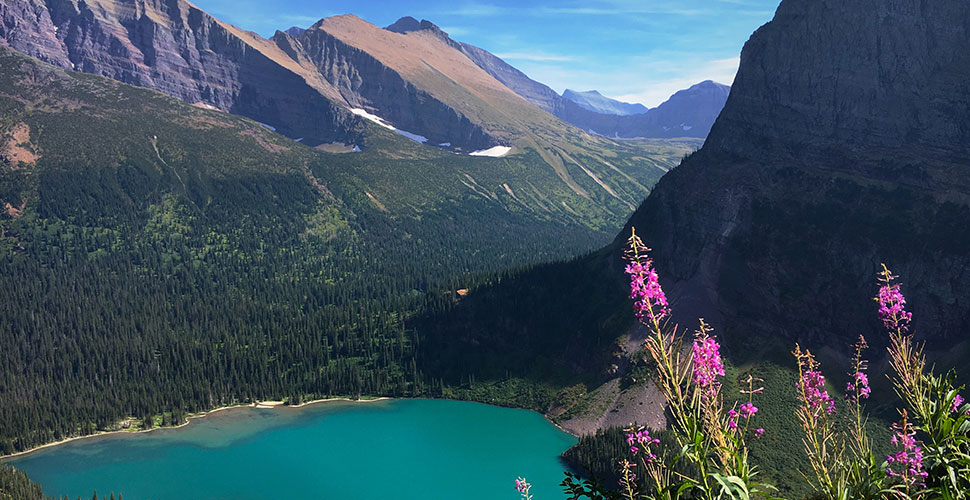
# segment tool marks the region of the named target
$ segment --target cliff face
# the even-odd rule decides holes
[[[703,148],[662,179],[616,241],[625,240],[632,224],[646,238],[684,322],[699,315],[714,321],[735,345],[757,346],[754,339],[768,335],[815,344],[845,342],[861,332],[879,339],[872,298],[879,262],[884,262],[899,274],[914,314],[917,332],[934,342],[965,340],[970,318],[970,145],[970,4],[961,0],[914,2],[903,0],[783,0],[773,21],[758,30],[743,49],[740,70],[726,105]]]
[[[326,25],[316,25],[302,34],[295,42],[324,78],[335,86],[343,99],[352,107],[373,111],[403,130],[418,132],[434,144],[446,143],[472,150],[484,149],[498,143],[477,124],[473,123],[464,115],[406,79],[397,71],[367,52],[351,45],[329,32]],[[282,41],[281,34],[274,37],[278,44]]]
[[[157,90],[191,103],[200,103],[237,113],[274,126],[283,134],[317,140],[350,140],[360,131],[358,120],[328,99],[333,93],[325,82],[296,65],[274,46],[255,35],[222,23],[184,0],[29,0],[0,3],[0,37],[12,48],[58,66],[108,77],[123,82]]]

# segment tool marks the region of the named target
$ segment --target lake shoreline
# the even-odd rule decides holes
[[[395,399],[390,397],[379,397],[363,399],[354,399],[347,397],[335,397],[313,400],[296,405],[287,405],[282,401],[259,401],[251,403],[244,403],[224,406],[203,412],[191,414],[186,417],[185,421],[176,426],[160,427],[135,431],[122,429],[107,431],[100,431],[89,435],[71,437],[37,446],[27,450],[6,455],[0,455],[0,461],[23,457],[43,450],[76,441],[105,437],[115,435],[127,434],[132,435],[145,434],[161,430],[173,430],[187,426],[194,420],[204,419],[217,413],[233,410],[246,409],[276,409],[283,408],[300,409],[319,404],[337,402],[369,403]],[[130,420],[126,419],[121,422]]]

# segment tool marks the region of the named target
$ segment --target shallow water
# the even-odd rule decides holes
[[[247,500],[285,498],[346,500],[383,499],[515,499],[514,479],[521,474],[531,481],[536,499],[564,498],[558,485],[564,476],[559,454],[575,443],[575,438],[557,429],[537,413],[465,402],[434,400],[392,400],[368,403],[328,402],[303,408],[235,409],[219,412],[178,429],[166,429],[142,434],[112,435],[76,441],[49,448],[9,461],[43,486],[46,495],[90,498],[94,489],[103,497],[112,492],[130,500],[240,499]]]

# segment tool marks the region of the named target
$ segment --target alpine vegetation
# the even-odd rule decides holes
[[[892,454],[877,457],[867,427],[870,418],[865,405],[871,394],[869,365],[864,356],[869,346],[863,335],[852,346],[849,377],[843,396],[845,405],[836,405],[837,392],[828,382],[813,352],[796,344],[793,351],[799,376],[794,390],[799,404],[793,416],[802,431],[802,444],[812,470],[796,471],[813,487],[813,498],[831,500],[886,499],[965,499],[970,497],[970,407],[961,395],[955,371],[940,375],[925,360],[920,343],[914,341],[910,326],[912,318],[896,276],[884,264],[878,276],[877,313],[888,335],[889,377],[901,404],[898,409],[899,421],[890,427]],[[646,500],[779,498],[776,487],[758,480],[759,467],[749,460],[749,444],[767,432],[758,423],[757,397],[764,392],[760,379],[747,375],[738,396],[723,393],[725,371],[719,344],[711,326],[702,319],[691,337],[669,321],[671,309],[647,249],[633,228],[625,253],[635,316],[649,331],[644,347],[652,360],[653,378],[667,405],[673,446],[663,446],[656,430],[632,426],[625,430],[629,456],[617,462],[618,485],[606,487],[597,480],[567,473],[562,485],[570,498]]]

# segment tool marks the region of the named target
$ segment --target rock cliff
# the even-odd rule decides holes
[[[962,0],[915,2],[907,0],[783,0],[773,20],[757,31],[743,48],[740,70],[730,95],[703,148],[665,176],[617,238],[618,243],[627,237],[631,224],[644,236],[684,319],[705,316],[727,333],[732,345],[752,347],[766,335],[815,344],[846,342],[863,331],[878,339],[873,297],[879,262],[885,262],[900,276],[914,314],[917,332],[936,343],[967,339],[970,315],[970,101],[970,4]]]
[[[355,139],[361,130],[359,120],[332,100],[336,94],[327,82],[292,61],[275,46],[257,36],[221,22],[184,0],[27,0],[0,3],[0,39],[16,50],[61,67],[101,75],[123,82],[157,90],[191,103],[199,103],[246,116],[271,125],[284,134],[316,142]]]

